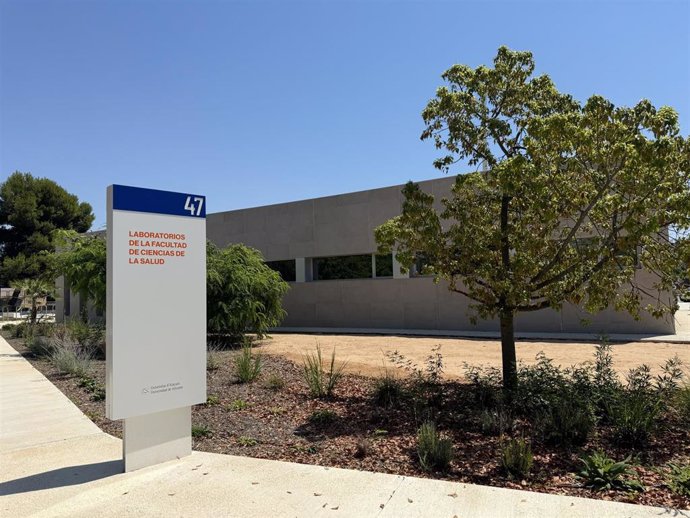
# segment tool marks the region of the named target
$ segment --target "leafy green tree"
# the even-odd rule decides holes
[[[207,246],[207,307],[208,329],[209,333],[227,334],[233,339],[239,339],[245,332],[252,332],[262,336],[266,334],[269,328],[277,326],[285,316],[285,312],[282,308],[282,298],[290,287],[279,274],[265,265],[262,255],[259,251],[241,244],[234,244],[222,249],[208,241]]]
[[[69,193],[53,181],[46,178],[37,178],[28,173],[15,172],[0,184],[0,285],[5,285],[13,279],[35,277],[44,273],[49,255],[53,248],[52,234],[55,229],[72,229],[80,233],[89,229],[94,219],[91,206],[87,203],[80,202],[76,196]]]
[[[675,302],[660,295],[672,289],[679,257],[668,228],[688,228],[690,221],[690,139],[680,136],[677,113],[670,107],[655,108],[647,99],[632,107],[617,107],[598,94],[581,103],[557,90],[548,75],[533,77],[534,63],[531,53],[499,48],[493,67],[454,65],[441,76],[446,82],[422,112],[426,126],[421,139],[431,139],[444,154],[433,164],[446,173],[462,161],[485,170],[457,176],[450,197],[435,205],[434,198],[412,183],[405,185],[402,213],[375,230],[382,253],[396,248],[400,263],[410,268],[418,252],[425,253],[429,272],[448,282],[449,289],[471,299],[475,318],[500,318],[504,388],[510,392],[517,384],[514,318],[517,313],[560,308],[565,301],[580,304],[592,312],[611,306],[638,316],[643,309],[658,317],[675,309]],[[636,268],[636,258],[649,273]]]
[[[97,233],[89,234],[79,234],[72,230],[61,230],[55,232],[54,239],[56,250],[52,266],[56,274],[64,276],[67,283],[71,289],[80,294],[83,302],[92,301],[97,309],[104,311],[106,306],[107,250],[105,236]]]
[[[12,283],[14,289],[21,290],[25,299],[29,298],[30,304],[30,322],[32,325],[36,323],[38,308],[38,303],[40,299],[45,298],[53,294],[54,288],[52,282],[43,278],[37,278],[33,279],[26,279],[18,281]]]

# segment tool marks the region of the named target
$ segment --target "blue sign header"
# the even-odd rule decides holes
[[[112,204],[113,210],[120,210],[164,214],[202,218],[206,218],[206,201],[205,196],[193,194],[173,192],[119,185],[112,185]]]

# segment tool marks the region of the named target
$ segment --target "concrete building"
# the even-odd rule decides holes
[[[401,212],[402,185],[262,207],[207,214],[207,237],[219,246],[242,242],[261,251],[269,265],[280,271],[292,287],[283,301],[287,314],[283,327],[398,329],[467,331],[499,331],[498,320],[480,320],[475,326],[470,320],[469,299],[448,290],[444,282],[436,284],[430,276],[402,273],[394,257],[376,256],[376,245],[373,232],[376,227]],[[517,315],[515,330],[525,332],[562,332],[674,334],[674,318],[656,319],[644,312],[637,321],[628,314],[610,309],[593,315],[577,306],[566,304],[560,312],[549,309]],[[419,183],[422,189],[433,194],[437,201],[449,194],[454,177],[446,177]],[[639,280],[652,284],[651,273],[638,269]]]

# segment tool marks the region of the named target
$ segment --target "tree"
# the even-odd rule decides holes
[[[44,272],[49,253],[53,250],[52,234],[55,229],[68,229],[83,232],[89,229],[94,219],[91,206],[87,203],[80,202],[76,196],[69,193],[53,181],[46,178],[36,178],[28,173],[15,172],[0,184],[0,285],[6,285],[11,279],[35,277]]]
[[[290,287],[279,274],[266,266],[259,251],[241,244],[234,244],[222,249],[208,241],[207,246],[207,303],[208,333],[227,334],[234,340],[239,339],[245,332],[252,332],[262,336],[266,334],[269,328],[277,326],[285,315],[282,305],[282,298]]]
[[[19,281],[13,282],[13,288],[22,291],[24,297],[29,299],[31,304],[30,309],[30,322],[32,325],[36,323],[38,307],[38,301],[42,298],[46,298],[54,292],[54,288],[51,282],[41,278],[37,278],[35,279],[26,279]]]
[[[80,294],[83,302],[90,300],[98,310],[104,311],[106,306],[107,250],[106,241],[103,235],[95,233],[91,234],[78,234],[72,230],[61,230],[55,232],[54,239],[56,250],[53,263],[53,269],[56,275],[62,275],[71,289]]]
[[[421,139],[431,139],[445,153],[433,165],[446,173],[463,160],[484,170],[457,176],[450,198],[441,200],[439,212],[434,205],[434,198],[412,183],[405,185],[402,213],[375,230],[381,253],[396,249],[399,262],[410,268],[418,251],[425,254],[430,273],[448,282],[449,289],[471,299],[475,318],[499,317],[500,321],[504,388],[509,392],[517,385],[514,318],[517,313],[560,308],[564,302],[580,304],[593,313],[611,305],[638,317],[642,309],[658,317],[675,310],[675,300],[664,300],[661,293],[671,291],[680,248],[673,245],[673,228],[688,228],[690,221],[690,139],[680,136],[677,113],[669,107],[656,108],[645,99],[633,107],[618,107],[596,94],[583,104],[557,90],[547,75],[533,77],[533,54],[500,47],[492,68],[454,65],[442,75],[445,82],[421,114],[426,126]],[[646,284],[636,260],[655,277]]]

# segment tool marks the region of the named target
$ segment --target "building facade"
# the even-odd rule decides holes
[[[242,243],[260,250],[270,266],[279,271],[290,284],[290,289],[283,302],[288,315],[282,324],[287,328],[348,328],[453,331],[499,331],[498,320],[480,320],[474,325],[471,320],[470,300],[458,293],[450,292],[444,282],[434,283],[433,277],[412,273],[402,274],[394,256],[377,256],[374,229],[389,219],[400,214],[403,198],[401,193],[402,185],[274,205],[211,214],[207,215],[207,238],[219,246]],[[591,315],[576,305],[566,304],[560,312],[550,309],[517,315],[515,330],[525,332],[560,332],[674,334],[674,318],[657,319],[643,311],[637,321],[628,314],[610,309]],[[454,177],[419,182],[422,189],[434,195],[436,202],[449,195]],[[639,282],[652,286],[653,278],[649,272],[638,270]],[[662,294],[671,302],[672,294]]]

